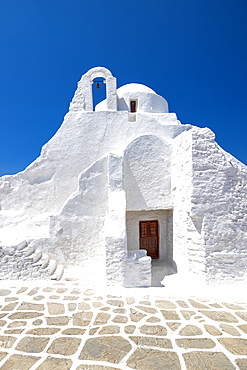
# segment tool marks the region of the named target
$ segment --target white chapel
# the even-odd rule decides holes
[[[95,285],[99,284],[124,287],[162,286],[166,275],[177,274],[182,278],[188,273],[204,279],[205,283],[247,281],[247,167],[221,148],[215,141],[215,134],[209,129],[180,123],[175,113],[169,113],[167,101],[150,88],[140,84],[127,84],[117,89],[116,79],[108,69],[96,66],[83,75],[61,126],[54,136],[43,146],[40,156],[21,173],[0,177],[0,279],[56,279],[73,276]],[[93,108],[92,89],[98,78],[104,82],[107,98]]]

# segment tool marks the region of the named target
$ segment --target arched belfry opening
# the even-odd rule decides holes
[[[94,84],[93,81],[99,79],[100,81],[104,81],[106,90],[107,110],[110,111],[116,111],[117,109],[116,79],[109,70],[103,67],[96,67],[91,69],[85,74],[82,77],[78,84],[78,88],[77,89],[74,97],[71,104],[70,109],[76,111],[80,110],[89,111],[93,111],[94,106],[93,101],[93,97],[92,88],[94,88]]]
[[[104,77],[97,77],[92,80],[92,96],[93,106],[93,110],[95,110],[95,106],[100,102],[106,99],[106,79],[105,81]]]

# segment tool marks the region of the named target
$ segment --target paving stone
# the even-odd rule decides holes
[[[80,294],[81,292],[81,290],[77,288],[74,288],[71,292],[71,294]]]
[[[115,298],[113,299],[118,298],[123,298],[121,296],[111,295],[107,295],[107,298]]]
[[[176,370],[181,369],[179,360],[178,356],[175,352],[169,351],[170,352],[155,350],[156,349],[137,348],[127,361],[127,365],[133,369],[144,370]]]
[[[112,320],[113,322],[118,323],[127,323],[128,321],[128,317],[126,316],[120,315],[116,315]]]
[[[210,349],[216,346],[215,342],[211,339],[207,338],[184,338],[182,339],[176,339],[176,342],[178,346],[186,349],[196,348],[201,349]]]
[[[172,349],[172,347],[171,340],[165,338],[147,337],[149,336],[142,337],[144,336],[131,336],[129,337],[136,345],[143,346],[156,347],[168,349]]]
[[[133,297],[126,297],[126,301],[128,305],[134,304],[135,302],[135,298]]]
[[[219,352],[210,352],[202,351],[204,352],[198,351],[192,352],[187,352],[183,354],[187,370],[203,369],[214,370],[235,370],[235,367],[230,361],[223,353]]]
[[[227,324],[224,323],[220,324],[221,329],[225,332],[233,336],[238,336],[242,335],[237,331],[237,329],[233,327],[234,326]]]
[[[52,328],[49,327],[45,328],[39,328],[31,329],[27,331],[27,334],[38,335],[48,335],[46,336],[52,335],[60,331],[60,328]]]
[[[115,308],[117,309],[113,309],[114,314],[115,313],[124,314],[126,313],[126,309],[122,308]]]
[[[238,355],[247,355],[247,339],[237,338],[219,338],[218,341],[229,351],[233,354]]]
[[[238,316],[245,321],[247,321],[247,312],[243,312],[240,311],[236,312],[235,312],[237,316]]]
[[[146,314],[144,314],[132,308],[130,310],[130,318],[132,322],[137,322],[141,320],[142,318],[146,316]]]
[[[136,328],[136,326],[132,325],[128,325],[124,327],[124,330],[126,334],[133,334]]]
[[[55,291],[58,293],[64,293],[69,289],[67,288],[59,288]]]
[[[10,290],[4,289],[0,289],[0,296],[6,296],[10,294],[12,292]]]
[[[75,311],[77,307],[77,304],[75,303],[68,303],[68,310],[71,311]]]
[[[237,304],[227,303],[223,302],[222,304],[228,308],[234,310],[244,310],[244,307],[241,306]]]
[[[52,354],[58,354],[62,355],[67,356],[73,355],[77,350],[81,342],[81,339],[77,338],[69,337],[59,337],[53,341],[51,345],[47,351],[47,353]]]
[[[99,328],[100,327],[95,327],[97,328],[91,328],[89,331],[89,335],[93,335],[96,334]]]
[[[177,300],[176,303],[178,303],[179,306],[183,308],[189,308],[189,307],[186,302],[185,302],[181,300]]]
[[[243,332],[247,334],[247,324],[242,324],[244,325],[239,325],[238,328],[240,328]]]
[[[247,359],[242,358],[240,359],[241,358],[235,360],[237,365],[238,365],[239,369],[242,370],[246,370],[247,368]]]
[[[110,299],[112,300],[107,300],[107,304],[111,305],[112,306],[122,307],[124,306],[124,302],[121,300],[116,300]]]
[[[102,311],[108,311],[112,308],[106,306],[99,309]]]
[[[47,325],[51,325],[60,326],[67,325],[69,322],[69,318],[66,316],[54,316],[52,317],[46,317]],[[80,325],[75,325],[78,326]]]
[[[119,370],[119,368],[112,367],[101,365],[92,365],[91,363],[87,365],[81,365],[76,368],[76,370]]]
[[[235,323],[239,321],[230,313],[223,311],[212,311],[200,310],[199,312],[211,319],[215,321],[226,322],[231,323]]]
[[[39,291],[40,288],[38,287],[34,288],[27,294],[30,296],[31,296],[35,294]]]
[[[45,309],[44,304],[40,304],[25,302],[23,302],[18,308],[17,310],[26,311],[43,311]]]
[[[33,297],[33,300],[39,301],[45,299],[45,296],[41,295],[36,295],[38,296]]]
[[[49,337],[29,337],[27,336],[20,340],[16,347],[16,350],[24,352],[33,353],[38,353],[43,352],[49,341]]]
[[[181,323],[175,322],[166,322],[166,323],[171,330],[176,331],[181,325]]]
[[[19,298],[17,297],[6,297],[5,300],[5,302],[9,302],[18,301]]]
[[[153,316],[149,318],[145,321],[148,322],[153,323],[162,321],[158,318]]]
[[[10,303],[5,306],[0,310],[2,311],[11,311],[15,308],[18,303],[19,302],[12,302],[14,303]]]
[[[88,326],[90,324],[93,314],[93,313],[89,311],[87,312],[80,312],[73,314],[73,325],[76,326]]]
[[[0,336],[0,347],[5,348],[11,348],[15,342],[17,338],[10,336],[2,335],[4,336]]]
[[[24,292],[28,289],[27,287],[23,287],[19,289],[16,293],[16,294],[20,294]]]
[[[0,352],[0,361],[5,357],[7,357],[5,356],[9,353],[5,352]]]
[[[103,312],[99,312],[101,313],[98,313],[95,319],[94,324],[95,325],[103,325],[107,323],[111,316],[112,315]]]
[[[91,308],[89,304],[85,302],[82,302],[78,304],[78,310],[90,310]]]
[[[156,300],[155,303],[156,307],[164,309],[175,309],[177,306],[172,302],[165,300]]]
[[[155,308],[148,307],[142,306],[136,306],[136,308],[147,313],[154,314],[158,312]]]
[[[48,311],[50,315],[64,314],[65,313],[65,309],[64,304],[60,303],[54,303],[56,302],[49,303],[48,301],[47,305],[48,307]]]
[[[211,307],[208,307],[208,306],[198,302],[192,299],[189,299],[190,304],[195,308],[202,309],[208,309]]]
[[[55,290],[55,288],[51,287],[47,287],[43,289],[43,292],[51,292]]]
[[[95,290],[91,289],[87,289],[83,294],[87,296],[95,295]]]
[[[178,314],[177,315],[176,311],[168,310],[161,310],[161,312],[163,315],[165,320],[180,320],[180,318]]]
[[[79,298],[79,296],[71,295],[73,296],[66,296],[65,295],[64,300],[69,300],[73,301],[74,300],[78,300]]]
[[[217,303],[213,303],[208,305],[214,308],[222,308],[222,305],[221,305]]]
[[[149,301],[140,301],[139,304],[144,305],[151,305],[151,302]]]
[[[164,326],[158,325],[143,325],[142,327],[141,325],[140,331],[142,334],[153,335],[159,336],[163,336],[167,335],[167,330]]]
[[[12,335],[16,334],[20,334],[25,330],[23,329],[8,329],[4,331],[5,334],[9,334]]]
[[[96,307],[101,307],[104,305],[100,302],[94,302],[92,303],[93,307],[98,308]]]
[[[118,363],[128,354],[132,347],[128,341],[120,336],[108,336],[104,337],[91,338],[87,340],[79,356],[79,360],[85,360],[106,361],[112,363]]]
[[[103,335],[108,334],[118,334],[120,331],[120,327],[115,325],[108,325],[110,326],[106,326],[101,329],[99,333],[99,334]]]
[[[64,330],[63,330],[61,334],[66,335],[83,335],[86,331],[86,329],[76,328],[68,328]]]
[[[58,295],[51,295],[49,298],[53,300],[56,300],[60,298],[60,296]]]
[[[43,324],[43,320],[41,319],[36,319],[38,320],[34,320],[32,324],[33,325],[37,326]]]
[[[190,320],[191,317],[196,314],[196,312],[189,310],[181,310],[181,313],[186,320]]]
[[[202,335],[203,333],[201,329],[194,325],[186,325],[186,326],[182,328],[179,332],[179,335],[184,336],[193,336]]]
[[[205,324],[204,327],[207,332],[211,335],[216,336],[221,336],[222,334],[222,332],[218,330],[215,326],[211,325],[209,325]]]
[[[29,370],[40,358],[40,357],[15,354],[12,354],[9,359],[1,366],[1,370]]]
[[[72,361],[70,359],[62,358],[55,358],[50,356],[46,358],[44,362],[40,365],[38,367],[36,370],[68,370],[70,369],[72,365]]]

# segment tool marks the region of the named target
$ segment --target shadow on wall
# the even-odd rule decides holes
[[[160,287],[164,286],[163,280],[165,276],[172,275],[177,273],[177,266],[174,260],[170,263],[164,260],[157,259],[153,259],[152,261],[151,276],[151,286],[154,287]]]

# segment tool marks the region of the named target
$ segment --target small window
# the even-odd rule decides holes
[[[136,111],[137,105],[137,101],[135,100],[131,100],[130,103],[130,111],[131,113],[135,113]]]

